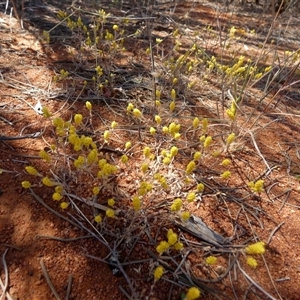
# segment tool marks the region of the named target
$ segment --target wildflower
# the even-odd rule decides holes
[[[186,211],[184,212],[182,212],[181,217],[181,218],[183,221],[187,221],[190,217],[190,213]]]
[[[248,254],[264,254],[265,252],[265,243],[261,241],[250,245],[245,248],[245,252]]]
[[[164,157],[163,162],[163,164],[167,165],[171,163],[171,158],[169,157]]]
[[[125,144],[125,149],[127,150],[132,147],[132,143],[129,141],[128,140]]]
[[[171,98],[173,102],[175,101],[176,97],[176,93],[175,89],[172,89],[171,92]]]
[[[186,168],[186,173],[189,174],[190,174],[195,170],[196,166],[195,162],[194,161],[190,161]]]
[[[203,143],[204,142],[206,138],[205,135],[201,135],[203,136],[199,137],[199,141]]]
[[[63,187],[60,185],[59,185],[55,187],[55,192],[61,194],[63,193]]]
[[[114,210],[110,209],[107,209],[106,212],[106,216],[110,218],[113,218],[115,215]]]
[[[88,110],[91,111],[92,110],[92,106],[91,102],[87,101],[86,101],[85,105]]]
[[[44,117],[48,118],[51,117],[51,113],[49,111],[47,107],[42,107],[42,112]]]
[[[193,157],[195,161],[199,161],[201,157],[201,152],[198,151],[194,153],[194,157]]]
[[[160,255],[162,254],[167,250],[168,250],[170,246],[168,242],[165,241],[161,241],[157,247],[156,246],[156,250]]]
[[[108,203],[108,206],[113,207],[115,203],[115,200],[112,198],[110,198],[107,203]]]
[[[178,140],[181,136],[181,134],[177,132],[177,134],[176,132],[173,136],[175,140]]]
[[[134,210],[136,211],[140,209],[141,205],[141,201],[139,197],[137,196],[133,196],[132,202]]]
[[[156,38],[156,43],[159,44],[163,41],[162,39],[158,38]]]
[[[26,166],[25,169],[28,174],[36,176],[40,174],[38,172],[34,167],[30,166]]]
[[[172,229],[169,229],[167,234],[168,240],[168,244],[172,246],[173,245],[177,242],[178,236],[176,233],[174,233]]]
[[[42,150],[39,152],[39,156],[43,159],[48,162],[50,161],[50,157],[48,153],[44,150]]]
[[[255,268],[258,266],[257,260],[252,257],[247,257],[246,262],[250,267]]]
[[[101,215],[98,215],[94,217],[94,221],[97,223],[101,223],[102,222],[102,218]]]
[[[54,194],[53,192],[52,199],[56,201],[60,201],[63,197],[60,193],[56,192]]]
[[[208,256],[205,260],[205,261],[207,265],[212,265],[216,263],[217,262],[217,258],[214,256]]]
[[[151,128],[149,130],[151,135],[155,135],[156,131],[157,130],[153,127],[149,127]]]
[[[155,115],[155,121],[157,124],[161,124],[161,117],[159,115]]]
[[[129,112],[133,111],[134,107],[135,106],[131,103],[129,103],[127,107],[127,111]]]
[[[63,201],[60,205],[61,208],[64,209],[68,208],[69,204],[70,203],[64,202]]]
[[[222,179],[228,179],[230,177],[231,173],[230,171],[226,171],[224,172],[220,175]]]
[[[202,192],[204,191],[204,184],[200,183],[198,184],[197,185],[197,192],[201,193]]]
[[[157,89],[156,90],[156,99],[159,100],[160,100],[161,95],[161,91]]]
[[[145,157],[149,157],[151,153],[151,148],[147,146],[143,149],[143,153]]]
[[[196,287],[193,287],[189,288],[189,289],[184,299],[185,300],[195,300],[200,297],[201,294],[199,289]]]
[[[171,211],[179,211],[181,208],[182,204],[182,200],[179,198],[178,198],[174,200],[171,206]]]
[[[95,187],[92,189],[93,195],[98,195],[100,191],[100,187],[96,186],[98,187]]]
[[[227,166],[231,164],[231,160],[229,159],[224,159],[221,164],[223,166]]]
[[[111,126],[112,129],[115,129],[117,126],[118,125],[116,121],[112,121]]]
[[[170,111],[173,112],[175,108],[176,104],[175,105],[175,101],[172,101],[169,106]]]
[[[139,118],[141,118],[142,114],[139,109],[135,108],[134,107],[133,112],[134,117]]]
[[[22,183],[21,184],[23,188],[27,189],[31,188],[31,183],[28,181],[22,181]]]
[[[263,190],[264,184],[264,180],[258,180],[254,183],[255,182],[249,182],[248,185],[251,189],[254,192],[261,193]]]
[[[118,25],[114,24],[113,26],[113,30],[116,31],[118,31],[119,28]]]
[[[170,150],[170,155],[173,157],[177,155],[178,153],[178,148],[175,146],[173,146]]]
[[[159,266],[155,269],[154,274],[154,279],[155,281],[159,280],[162,276],[164,272],[164,268],[161,266]]]
[[[149,165],[148,163],[143,163],[141,167],[142,172],[145,173],[146,173],[147,169],[148,171]]]
[[[226,144],[228,145],[232,143],[234,141],[235,137],[235,133],[231,133],[231,135],[230,133],[226,140]]]
[[[179,242],[176,242],[173,247],[174,247],[175,250],[180,251],[183,247],[183,243]]]
[[[81,114],[75,114],[74,119],[75,124],[77,125],[81,124],[83,117]]]
[[[212,137],[211,136],[207,136],[205,139],[204,144],[204,148],[206,148],[210,146],[212,142]]]
[[[170,133],[169,132],[169,128],[166,126],[164,126],[162,130],[164,134]]]
[[[198,117],[195,117],[193,121],[193,128],[196,129],[199,127],[200,121]]]
[[[110,134],[111,133],[107,130],[105,130],[103,134],[103,135],[105,142],[107,142],[109,138]]]
[[[54,182],[47,177],[45,177],[42,179],[42,183],[47,186],[50,187],[55,185],[55,182]]]
[[[206,118],[205,117],[202,121],[202,129],[205,134],[207,132],[208,124],[208,119]]]
[[[193,202],[196,198],[196,194],[194,192],[190,192],[187,196],[187,201],[189,202]]]
[[[127,155],[125,154],[123,155],[122,155],[120,159],[123,163],[127,163],[129,159]]]

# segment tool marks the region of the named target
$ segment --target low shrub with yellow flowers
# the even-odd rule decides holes
[[[147,235],[152,253],[157,260],[150,269],[154,280],[151,290],[171,273],[164,258],[168,256],[173,263],[190,251],[189,244],[174,224],[190,224],[193,220],[193,215],[206,197],[217,198],[217,207],[226,202],[232,193],[233,202],[243,206],[236,194],[247,192],[249,197],[259,197],[265,193],[265,177],[252,174],[243,177],[236,173],[236,159],[232,153],[242,138],[238,122],[243,103],[243,96],[248,83],[252,84],[270,72],[272,67],[260,68],[258,61],[252,61],[232,49],[232,44],[238,32],[234,26],[225,34],[226,40],[221,42],[223,50],[228,54],[228,61],[207,53],[194,37],[189,48],[181,47],[180,37],[182,33],[179,27],[169,34],[171,49],[165,57],[164,40],[156,37],[153,45],[144,49],[141,54],[154,63],[153,58],[162,64],[164,72],[151,71],[153,78],[151,105],[144,99],[137,99],[136,94],[126,97],[126,103],[115,108],[108,105],[109,110],[116,119],[107,120],[101,116],[103,122],[100,135],[93,125],[98,112],[94,111],[92,101],[87,101],[81,111],[77,111],[69,118],[54,116],[45,108],[44,115],[52,125],[54,139],[38,154],[45,165],[29,165],[25,167],[25,177],[21,184],[23,188],[31,190],[42,187],[49,192],[50,198],[64,211],[78,210],[78,201],[90,208],[90,214],[86,216],[93,230],[109,232],[115,237],[119,237],[125,248],[135,243],[132,237]],[[123,57],[126,50],[124,46],[131,38],[138,39],[144,35],[139,28],[135,33],[129,32],[127,26],[132,20],[125,17],[119,22],[103,9],[93,14],[93,24],[84,24],[82,17],[60,11],[57,17],[69,28],[76,39],[80,36],[80,42],[75,45],[76,53],[93,56],[96,64],[88,68],[92,75],[80,83],[73,81],[82,88],[79,93],[94,94],[104,100],[113,99],[117,93],[130,93],[115,83],[127,77],[126,72],[119,68],[117,58]],[[217,118],[199,114],[196,105],[191,108],[188,102],[200,86],[196,79],[200,73],[204,85],[215,75],[223,85],[222,89],[233,87],[227,92],[229,100],[217,105]],[[259,266],[259,255],[265,254],[265,243],[258,242],[232,252],[242,253],[248,266],[255,268]],[[215,253],[203,247],[200,266],[213,272],[223,253]],[[191,286],[192,281],[187,280],[189,286],[181,299],[194,300],[201,296],[200,287]],[[57,84],[71,81],[73,72],[61,69],[53,79]],[[174,278],[182,271],[182,265],[178,263]],[[154,226],[148,224],[150,219],[162,223]],[[135,88],[138,82],[142,83],[139,78],[133,78]],[[108,155],[105,150],[115,151],[117,155]],[[205,32],[210,35],[213,29],[206,27]],[[296,54],[288,54],[297,61]],[[44,33],[45,41],[51,37]],[[77,57],[72,51],[72,56],[75,61]]]

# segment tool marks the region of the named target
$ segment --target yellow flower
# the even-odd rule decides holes
[[[127,107],[127,111],[129,112],[133,111],[134,107],[135,106],[131,103],[129,103]]]
[[[70,203],[64,202],[63,201],[60,205],[61,208],[64,209],[68,208],[69,204]]]
[[[103,134],[104,140],[107,142],[109,138],[110,134],[111,133],[107,130],[105,130]]]
[[[56,192],[55,193],[54,192],[52,196],[53,200],[58,201],[60,201],[63,197],[60,193]]]
[[[230,171],[226,171],[224,172],[220,175],[222,179],[228,179],[230,177],[231,173]]]
[[[51,181],[48,177],[44,177],[42,180],[42,183],[47,186],[50,187],[55,185],[55,182]]]
[[[181,209],[182,205],[182,200],[179,198],[178,198],[174,200],[171,206],[171,211],[179,211]]]
[[[164,134],[170,133],[169,132],[169,128],[166,126],[164,126],[162,130]]]
[[[23,188],[28,189],[31,187],[31,183],[28,181],[22,181],[21,185],[22,185]]]
[[[119,28],[118,25],[114,24],[113,26],[113,30],[116,31],[118,31]]]
[[[205,260],[206,264],[209,265],[213,265],[217,262],[217,258],[214,256],[208,256]]]
[[[146,163],[144,163],[141,165],[141,169],[143,173],[146,173],[147,169],[148,171],[149,165],[149,164],[145,162]]]
[[[155,269],[154,274],[154,279],[155,281],[159,280],[162,276],[164,272],[164,268],[161,266],[159,266]]]
[[[196,287],[193,287],[189,288],[189,289],[185,297],[185,300],[195,300],[200,297],[201,294],[199,289]]]
[[[159,100],[161,96],[161,91],[157,89],[156,90],[156,99]]]
[[[44,117],[48,118],[51,117],[51,113],[49,111],[47,107],[42,107],[42,112]]]
[[[193,121],[193,128],[196,129],[199,127],[200,121],[198,117],[195,117]]]
[[[235,133],[231,133],[231,135],[230,133],[226,140],[227,145],[231,144],[234,140],[235,138]]]
[[[187,201],[189,202],[193,202],[196,198],[196,194],[194,192],[190,192],[187,196]]]
[[[26,166],[25,169],[28,174],[36,176],[40,174],[38,172],[34,167],[30,166]]]
[[[115,202],[116,201],[112,198],[110,198],[107,203],[108,203],[109,206],[112,207],[114,206]]]
[[[190,161],[186,168],[186,173],[189,174],[190,174],[195,170],[196,166],[195,162],[194,161]]]
[[[247,257],[246,262],[250,267],[255,268],[259,265],[258,264],[256,260],[257,259],[255,259],[252,257]]]
[[[63,187],[60,185],[59,185],[55,187],[55,192],[61,194],[63,193]]]
[[[143,149],[143,153],[145,157],[149,157],[151,153],[151,148],[147,146]]]
[[[264,254],[265,252],[265,243],[261,241],[250,245],[245,248],[245,252],[248,254]]]
[[[92,189],[93,195],[98,195],[100,191],[100,187],[95,187]]]
[[[142,114],[139,109],[135,108],[134,107],[133,112],[134,117],[139,118],[141,118]]]
[[[254,183],[255,182],[249,182],[248,185],[251,189],[254,192],[261,193],[263,191],[264,185],[264,180],[259,180]]]
[[[168,244],[172,246],[177,242],[178,236],[176,233],[172,232],[169,234],[168,235]]]
[[[139,210],[141,207],[141,201],[139,197],[137,196],[133,196],[132,203],[133,207],[135,211]]]
[[[156,246],[156,250],[160,255],[162,254],[167,250],[168,250],[170,246],[168,242],[165,241],[161,241],[157,247]]]
[[[178,148],[175,146],[174,146],[170,149],[170,153],[172,157],[176,156],[178,153]]]
[[[117,126],[118,125],[116,121],[112,121],[111,126],[112,129],[115,129]]]
[[[203,193],[205,186],[204,188],[204,184],[200,183],[198,184],[197,185],[197,192],[201,193],[202,191]]]
[[[115,215],[114,210],[110,209],[107,209],[106,212],[106,216],[110,218],[113,218]]]
[[[42,150],[39,152],[39,156],[43,159],[48,162],[50,161],[50,157],[48,153],[44,150]]]
[[[184,212],[182,212],[181,217],[183,221],[187,221],[190,217],[190,213],[186,211]]]
[[[157,130],[153,127],[149,127],[151,128],[149,130],[151,135],[155,135],[156,131]]]
[[[201,152],[198,151],[194,153],[194,157],[193,157],[195,161],[199,161],[201,157]]]
[[[125,144],[125,149],[127,150],[132,147],[132,143],[129,141],[128,140]]]
[[[172,89],[171,92],[171,98],[173,102],[175,101],[176,97],[176,93],[175,89]]]
[[[169,106],[170,111],[173,112],[175,108],[176,104],[175,105],[175,101],[172,101]]]
[[[81,114],[75,114],[74,119],[75,124],[77,125],[81,124],[83,117]]]
[[[212,137],[211,136],[207,136],[205,139],[204,144],[204,148],[206,148],[210,146],[212,142]]]
[[[171,163],[171,158],[169,157],[164,157],[163,162],[163,164],[167,165]]]
[[[175,250],[180,251],[183,247],[183,243],[179,242],[176,242],[173,247],[174,247]]]
[[[86,101],[85,105],[88,110],[91,111],[92,110],[92,106],[91,102],[87,101]]]
[[[205,117],[202,121],[202,129],[204,133],[206,133],[208,126],[208,119],[206,118]]]
[[[231,164],[231,160],[229,159],[224,159],[221,164],[223,166],[227,166]]]
[[[159,115],[155,115],[155,121],[157,124],[161,124],[161,117]]]
[[[97,223],[101,223],[102,222],[102,218],[101,215],[98,215],[94,217],[94,221]]]
[[[127,155],[123,154],[125,155],[122,155],[120,159],[123,163],[127,163],[129,159]]]

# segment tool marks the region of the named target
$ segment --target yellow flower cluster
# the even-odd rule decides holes
[[[141,201],[139,197],[135,195],[136,196],[133,196],[132,200],[132,204],[135,211],[136,211],[140,210],[141,206]]]
[[[158,266],[158,268],[157,266],[154,272],[154,279],[155,281],[159,280],[162,276],[164,272],[164,268],[162,266]]]
[[[260,180],[262,179],[258,180],[255,182],[249,182],[248,185],[253,192],[261,193],[263,191],[264,187],[264,180]]]
[[[175,248],[174,249],[179,251],[180,250],[183,248],[183,244],[182,243],[178,241],[178,235],[171,229],[169,229],[167,233],[167,237],[168,241],[161,241],[157,247],[156,246],[156,251],[161,255],[171,247]]]
[[[171,206],[171,211],[175,212],[180,210],[182,206],[182,200],[179,198],[178,198],[174,200]]]
[[[245,252],[248,254],[253,254],[251,255],[258,254],[264,254],[265,252],[265,243],[261,241],[250,245],[245,248]]]
[[[140,185],[138,192],[139,195],[142,196],[146,195],[149,191],[151,191],[153,187],[152,184],[151,184],[147,182],[141,182]]]
[[[201,295],[201,294],[200,290],[196,287],[190,287],[184,299],[185,300],[194,300],[198,299]]]
[[[213,256],[208,256],[205,260],[206,264],[209,265],[214,265],[217,261],[217,257]]]

